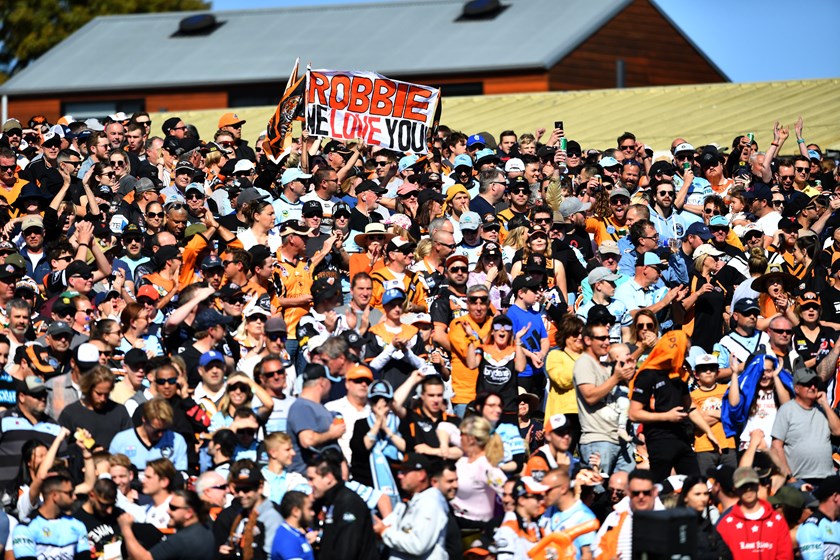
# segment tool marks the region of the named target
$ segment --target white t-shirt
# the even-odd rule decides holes
[[[780,213],[776,211],[772,211],[767,214],[755,222],[758,227],[762,230],[765,235],[772,237],[778,231],[778,223],[781,217]]]

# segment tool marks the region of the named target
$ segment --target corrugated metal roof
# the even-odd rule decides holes
[[[503,130],[512,129],[518,134],[532,132],[539,126],[550,128],[555,120],[563,120],[567,135],[586,147],[615,148],[617,137],[626,130],[634,132],[640,140],[657,150],[667,150],[675,136],[682,136],[695,145],[714,143],[727,147],[736,135],[753,132],[762,151],[772,142],[773,123],[777,120],[791,126],[791,137],[784,147],[784,153],[793,153],[796,149],[792,126],[800,114],[805,120],[805,138],[824,148],[840,149],[840,129],[836,120],[840,112],[839,79],[730,84],[691,85],[627,89],[443,98],[442,123],[467,133],[486,131],[497,136]],[[256,107],[236,110],[237,114],[248,121],[243,128],[243,137],[252,141],[263,131],[275,107]],[[204,138],[212,137],[222,110],[177,113],[185,121],[195,124]],[[159,125],[173,113],[153,115],[153,129],[159,133]]]
[[[549,68],[627,6],[632,0],[504,0],[509,7],[492,20],[456,22],[463,9],[464,0],[428,0],[424,1],[304,7],[222,12],[214,14],[224,24],[206,37],[172,37],[185,13],[97,17],[0,87],[0,93],[11,95],[104,90],[108,91],[278,81],[284,81],[297,56],[319,68],[364,69],[395,76],[451,74],[469,72]]]

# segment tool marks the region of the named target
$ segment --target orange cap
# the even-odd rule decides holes
[[[237,124],[242,124],[246,122],[244,119],[239,118],[237,114],[233,113],[224,113],[219,120],[218,127],[220,129],[226,126],[229,126]]]
[[[361,365],[355,365],[348,369],[346,375],[346,379],[350,380],[361,379],[368,379],[372,382],[374,378],[372,372],[367,366]]]

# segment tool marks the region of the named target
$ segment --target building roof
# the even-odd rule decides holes
[[[497,137],[502,130],[513,129],[518,135],[541,127],[550,128],[554,120],[562,119],[569,137],[578,141],[585,147],[607,148],[616,146],[616,138],[626,130],[634,132],[640,140],[656,150],[667,150],[676,135],[682,136],[696,146],[713,143],[728,147],[736,135],[753,132],[761,150],[765,150],[771,141],[773,124],[778,121],[791,127],[791,136],[783,147],[784,155],[797,152],[792,125],[801,114],[805,118],[804,135],[808,142],[815,142],[824,149],[840,149],[840,130],[836,125],[836,115],[840,113],[839,79],[732,84],[691,85],[610,90],[599,90],[508,95],[443,98],[442,123],[468,134],[486,131]],[[243,137],[252,142],[264,129],[275,107],[237,108],[237,114],[248,121],[243,127]],[[202,137],[212,137],[223,110],[176,113],[184,120],[197,126]],[[158,132],[160,123],[174,113],[152,114],[154,132]]]
[[[205,36],[174,37],[182,18],[200,12],[109,16],[94,19],[0,87],[0,93],[11,95],[166,88],[285,81],[296,57],[316,68],[371,70],[394,77],[514,70],[549,69],[625,8],[633,0],[503,0],[509,7],[489,20],[457,21],[464,7],[464,0],[418,0],[406,2],[300,7],[218,12],[213,15],[224,24]]]

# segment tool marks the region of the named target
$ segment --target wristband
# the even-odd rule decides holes
[[[78,246],[82,246],[85,247],[90,248],[90,244],[88,243],[79,243]]]
[[[771,145],[774,146],[779,147],[779,143],[775,142],[771,142]]]
[[[805,140],[803,139],[798,139],[797,142],[799,144],[804,144],[805,142]]]

